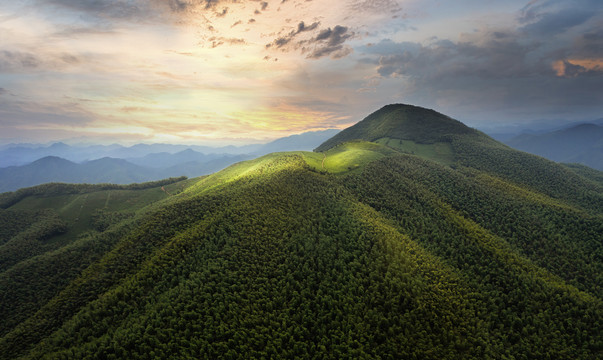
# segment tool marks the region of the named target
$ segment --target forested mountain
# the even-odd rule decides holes
[[[586,165],[599,170],[603,170],[603,126],[592,124],[581,124],[569,128],[548,133],[535,135],[527,134],[517,136],[507,141],[506,144],[520,150],[539,155],[558,162],[573,163],[578,163]]]
[[[455,134],[474,134],[478,132],[457,121],[435,111],[415,106],[407,105],[392,104],[386,106],[370,115],[362,121],[342,131],[317,147],[315,151],[324,151],[340,143],[356,140],[374,141],[385,138],[391,138],[403,140],[410,140],[418,143],[429,144],[444,140],[443,137]]]
[[[0,359],[275,358],[559,359],[594,359],[602,355],[603,281],[603,173],[584,167],[562,165],[515,150],[434,111],[405,105],[389,105],[324,143],[317,152],[275,153],[239,163],[206,177],[127,186],[47,184],[0,195],[0,319]]]

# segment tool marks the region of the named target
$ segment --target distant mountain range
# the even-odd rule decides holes
[[[88,183],[109,183],[122,184],[147,181],[180,176],[195,177],[216,172],[234,163],[269,153],[275,152],[299,150],[311,150],[339,131],[332,129],[323,131],[309,132],[278,139],[266,144],[237,147],[232,146],[219,148],[164,144],[139,144],[129,147],[118,145],[108,145],[72,146],[62,143],[55,143],[49,146],[33,146],[29,144],[10,146],[0,150],[0,192],[12,191],[21,188],[49,182]]]
[[[205,161],[176,161],[170,165],[169,158],[179,159],[179,153],[167,156],[163,154],[152,154],[147,157],[141,158],[149,162],[156,157],[161,159],[156,166],[141,166],[125,160],[107,157],[85,162],[80,164],[61,158],[53,156],[48,156],[23,166],[13,166],[0,169],[0,192],[12,191],[21,188],[52,182],[77,183],[85,183],[94,184],[103,183],[124,184],[149,181],[180,176],[195,177],[212,173],[220,170],[234,163],[251,158],[251,155],[225,155]],[[203,154],[198,153],[201,159]]]
[[[11,166],[19,166],[28,164],[43,157],[52,156],[58,157],[78,163],[108,157],[112,158],[125,159],[133,163],[143,166],[160,167],[152,161],[161,159],[173,164],[183,158],[189,156],[188,161],[209,161],[227,155],[244,155],[248,154],[256,156],[278,151],[311,150],[340,131],[334,128],[322,131],[307,132],[277,139],[265,144],[256,144],[240,146],[232,146],[216,147],[193,145],[165,144],[138,144],[127,147],[119,144],[105,145],[70,145],[60,142],[49,145],[31,144],[9,144],[0,146],[0,168]],[[178,154],[177,158],[169,158],[166,154]],[[146,159],[138,159],[149,156],[153,155]]]
[[[508,145],[520,150],[539,155],[554,161],[568,163],[579,163],[599,170],[603,170],[603,126],[595,124],[580,124],[572,127],[541,134],[523,134],[504,141]]]
[[[570,129],[581,124],[593,124],[603,126],[603,118],[599,118],[597,119],[587,120],[579,122],[566,120],[542,120],[525,124],[518,124],[489,126],[487,125],[479,127],[479,129],[500,142],[506,142],[515,137],[522,135],[540,135],[548,133]]]

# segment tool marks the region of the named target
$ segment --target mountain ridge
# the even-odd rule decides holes
[[[458,133],[440,132],[429,139],[446,140],[447,147],[395,137],[396,133],[382,133],[388,142],[346,141],[321,152],[295,152],[273,153],[238,163],[208,176],[135,189],[73,188],[64,184],[50,192],[44,184],[9,202],[1,201],[14,193],[0,195],[0,224],[13,224],[0,228],[0,259],[18,251],[21,258],[0,272],[0,335],[0,359],[21,358],[238,358],[414,358],[439,359],[527,358],[592,359],[603,349],[599,337],[603,312],[602,285],[603,183],[597,170],[567,167],[514,149],[472,131]],[[18,218],[32,218],[31,222],[11,221]]]

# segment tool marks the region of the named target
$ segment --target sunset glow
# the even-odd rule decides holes
[[[64,140],[70,141],[207,143],[236,144],[261,142],[296,133],[349,126],[386,103],[401,102],[435,108],[475,127],[490,122],[514,122],[551,117],[565,117],[571,121],[601,116],[603,105],[601,86],[603,75],[603,16],[600,1],[516,1],[489,3],[467,0],[448,5],[435,1],[403,0],[358,0],[318,1],[296,0],[254,1],[204,0],[111,0],[91,1],[69,0],[35,0],[24,2],[2,2],[0,11],[0,143],[24,141],[41,142]]]

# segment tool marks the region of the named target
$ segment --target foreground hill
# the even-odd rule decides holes
[[[0,233],[2,263],[0,289],[0,358],[285,358],[396,358],[453,359],[516,358],[592,359],[601,353],[603,221],[603,185],[599,171],[564,166],[514,150],[474,131],[450,132],[442,130],[432,140],[390,133],[377,134],[380,143],[359,140],[339,142],[321,152],[276,153],[240,163],[204,178],[115,189],[46,185],[0,196],[0,221],[8,225]]]
[[[580,163],[599,170],[603,170],[603,127],[595,124],[582,124],[573,127],[548,133],[536,135],[523,134],[506,141],[507,144],[517,149],[539,155],[558,162],[573,163]]]

